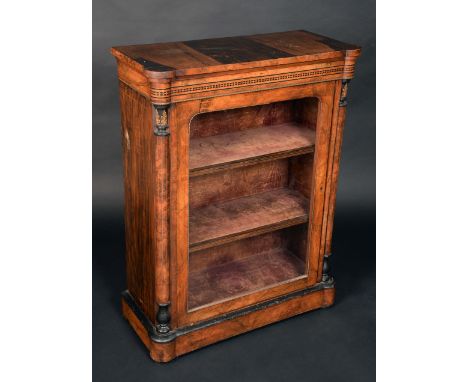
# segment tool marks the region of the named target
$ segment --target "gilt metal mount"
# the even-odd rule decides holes
[[[153,130],[155,135],[160,136],[169,136],[168,111],[170,105],[168,104],[161,105],[157,104],[153,104],[155,110],[153,120]]]
[[[350,81],[349,79],[344,79],[346,80],[342,80],[342,85],[340,98],[339,105],[341,107],[346,107],[348,103],[347,101],[347,97],[348,85]]]

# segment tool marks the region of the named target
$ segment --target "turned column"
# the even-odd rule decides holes
[[[154,163],[155,169],[155,193],[154,198],[156,218],[156,239],[154,244],[155,252],[156,301],[157,305],[156,320],[156,328],[159,333],[164,334],[170,332],[170,276],[169,241],[169,176],[170,172],[169,153],[169,110],[170,104],[153,104],[153,128],[154,134],[156,159]]]

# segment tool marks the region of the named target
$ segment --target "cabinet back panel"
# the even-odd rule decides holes
[[[297,226],[291,227],[276,231],[218,246],[190,253],[190,271],[198,272],[209,267],[223,265],[237,259],[241,259],[252,255],[256,255],[265,251],[268,251],[274,248],[285,247],[304,261],[306,258],[308,234],[307,236],[308,224],[302,224]]]
[[[266,162],[250,166],[221,171],[216,173],[194,177],[190,179],[189,186],[189,208],[195,208],[221,201],[233,199],[287,186],[288,184],[288,159],[283,159],[274,161]]]
[[[316,98],[304,98],[306,99],[293,100],[249,107],[219,111],[208,113],[199,114],[192,119],[190,126],[190,138],[199,138],[216,135],[245,130],[258,127],[267,126],[291,122],[300,122],[310,128],[315,129],[316,123],[318,102]]]
[[[318,110],[318,98],[304,98],[306,99],[297,100],[295,101],[296,121],[312,129],[316,130],[316,125]]]
[[[303,194],[306,198],[310,198],[312,182],[313,163],[314,159],[314,154],[306,154],[308,155],[297,156],[299,157],[290,158],[289,163],[289,187]]]
[[[199,251],[190,254],[190,272],[199,272],[209,267],[213,267],[227,264],[235,260],[241,259],[249,256],[256,255],[268,249],[275,247],[281,247],[286,245],[286,241],[282,231],[276,231],[254,237],[245,239]]]
[[[295,120],[295,112],[292,106],[294,101],[289,101],[257,106],[199,114],[192,120],[190,128],[190,134],[191,138],[198,138],[244,130],[252,128],[283,123],[287,122],[291,122]]]

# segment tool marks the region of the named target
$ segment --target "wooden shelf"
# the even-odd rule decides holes
[[[189,171],[192,176],[201,175],[229,168],[238,167],[269,160],[277,159],[314,152],[315,136],[315,131],[296,123],[285,123],[281,124],[255,128],[207,137],[192,139],[190,144]]]
[[[305,269],[305,263],[285,248],[275,248],[223,264],[217,264],[189,273],[189,309],[193,309],[198,307],[238,296],[293,280],[304,275]]]
[[[283,188],[266,192],[193,209],[190,211],[189,226],[189,247],[191,252],[203,249],[287,227],[308,222],[309,201],[296,191]]]

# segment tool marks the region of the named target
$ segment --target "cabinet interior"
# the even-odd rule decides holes
[[[297,279],[306,276],[308,257],[308,230],[318,102],[316,98],[302,99],[200,114],[192,119],[190,127],[189,170],[189,287],[188,310],[196,309]]]

